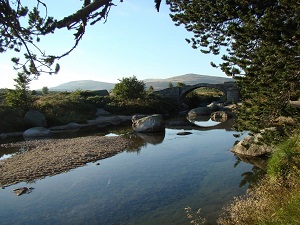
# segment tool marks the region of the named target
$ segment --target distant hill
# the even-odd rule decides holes
[[[158,90],[168,88],[170,82],[175,86],[176,86],[178,82],[184,83],[184,84],[188,85],[192,85],[200,83],[208,83],[213,84],[222,83],[234,80],[231,78],[212,76],[205,75],[191,74],[184,74],[186,75],[182,75],[168,78],[164,79],[147,79],[143,80],[146,84],[147,88],[148,88],[153,85],[154,90]]]
[[[102,82],[98,81],[90,80],[79,80],[77,81],[73,81],[61,84],[61,85],[54,87],[50,87],[49,90],[52,91],[66,91],[85,90],[104,90],[104,89],[109,91],[109,90],[113,89],[115,84],[113,83]]]
[[[168,88],[170,81],[176,87],[178,81],[187,85],[191,85],[199,83],[211,83],[209,84],[222,83],[228,81],[232,81],[231,78],[212,76],[193,74],[184,74],[186,75],[176,76],[164,79],[148,79],[142,80],[145,82],[147,89],[151,86],[156,90]],[[79,89],[84,90],[101,90],[105,89],[109,91],[114,88],[115,83],[111,83],[89,80],[80,80],[76,81],[73,81],[62,84],[58,86],[49,88],[50,91],[74,91]]]

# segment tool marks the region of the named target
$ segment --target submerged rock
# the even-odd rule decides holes
[[[14,193],[18,196],[22,195],[23,194],[27,194],[31,193],[34,188],[32,187],[26,188],[28,187],[20,187],[22,188],[17,188],[13,189]]]
[[[188,135],[192,134],[192,132],[178,132],[177,135]]]

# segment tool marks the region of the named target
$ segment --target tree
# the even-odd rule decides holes
[[[31,9],[27,6],[25,0],[0,0],[0,53],[12,50],[16,52],[17,57],[12,58],[16,70],[28,73],[36,78],[42,73],[57,73],[60,68],[59,64],[55,63],[56,61],[69,54],[76,48],[85,33],[86,27],[89,25],[93,25],[100,21],[106,21],[109,11],[116,1],[110,0],[100,0],[94,1],[88,0],[84,0],[82,4],[82,8],[70,15],[66,15],[63,19],[59,20],[53,17],[48,15],[48,10],[47,5],[44,1],[36,0],[36,6]],[[74,32],[75,41],[73,47],[66,52],[55,55],[47,55],[43,50],[39,48],[39,43],[42,36],[55,33],[58,29],[62,29],[65,28]],[[155,6],[158,11],[161,2],[160,0],[155,0]],[[24,58],[22,61],[19,56],[22,52],[24,54]]]
[[[181,87],[185,86],[185,84],[181,82],[177,82],[177,86],[176,84],[177,87]]]
[[[31,95],[37,95],[37,91],[36,90],[32,90],[31,93]]]
[[[241,89],[243,103],[238,112],[239,123],[238,128],[256,131],[262,128],[272,126],[277,117],[291,115],[289,100],[291,95],[299,89],[300,73],[300,28],[299,24],[300,18],[300,5],[298,0],[224,0],[214,1],[196,0],[190,1],[168,0],[172,14],[171,16],[176,25],[184,25],[187,30],[193,33],[193,37],[186,40],[195,48],[199,48],[202,53],[220,54],[224,50],[223,61],[220,65],[211,64],[219,67],[228,75],[234,77]]]
[[[18,78],[14,79],[15,83],[16,81],[15,90],[9,90],[4,100],[4,104],[12,107],[19,108],[26,110],[30,108],[32,101],[32,99],[29,90],[29,85],[31,80],[29,79],[28,74],[22,73],[18,73]]]
[[[150,93],[154,92],[154,87],[151,85],[148,90],[149,94]]]
[[[145,88],[146,86],[144,82],[142,81],[140,81],[134,76],[127,78],[122,78],[119,83],[116,84],[113,90],[113,93],[114,95],[123,99],[131,99],[143,97],[145,94]]]
[[[169,82],[168,86],[169,88],[173,88],[173,86],[172,82]]]
[[[42,89],[42,93],[45,95],[49,93],[49,90],[47,86],[44,86]]]

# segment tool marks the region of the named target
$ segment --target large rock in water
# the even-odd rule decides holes
[[[43,127],[33,127],[35,128],[31,128],[25,131],[23,134],[24,139],[27,140],[38,138],[48,138],[52,136],[53,134],[50,130]]]
[[[38,111],[36,110],[28,110],[24,117],[24,121],[25,123],[30,125],[34,127],[47,127],[47,121],[44,115]]]
[[[164,131],[165,129],[165,125],[162,117],[160,114],[156,114],[150,116],[144,117],[140,119],[134,119],[135,117],[132,118],[132,122],[133,122],[132,126],[134,131],[137,132],[157,132]]]
[[[238,143],[232,148],[231,149],[232,152],[243,156],[262,156],[270,153],[274,150],[273,149],[271,146],[264,144],[260,143],[260,138],[261,140],[262,136],[259,132],[259,134],[251,135],[246,136],[245,138]]]

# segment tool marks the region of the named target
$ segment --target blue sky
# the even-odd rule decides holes
[[[192,35],[182,27],[176,27],[169,16],[169,10],[167,5],[163,4],[159,13],[154,9],[154,0],[124,0],[123,4],[118,2],[118,6],[112,7],[107,22],[104,24],[101,22],[88,28],[83,39],[77,48],[68,56],[59,61],[61,68],[60,72],[56,75],[52,75],[42,74],[38,80],[31,81],[31,89],[39,89],[44,86],[53,87],[66,82],[74,80],[92,80],[115,83],[120,79],[124,77],[129,77],[134,75],[140,80],[152,78],[166,78],[191,73],[215,76],[225,76],[221,70],[210,67],[210,61],[220,62],[220,56],[207,55],[203,54],[198,50],[192,49],[193,48],[184,40]],[[73,42],[73,33],[69,31],[63,30],[55,34],[41,38],[41,44],[43,49],[49,54],[59,55],[72,46]],[[81,7],[82,1],[67,0],[61,1],[51,1],[45,0],[48,6],[48,14],[60,18],[70,14]],[[10,60],[12,54],[8,52],[0,55],[0,61],[1,79],[0,88],[12,88],[14,84],[13,78],[16,78],[16,72],[12,69],[13,65]]]

